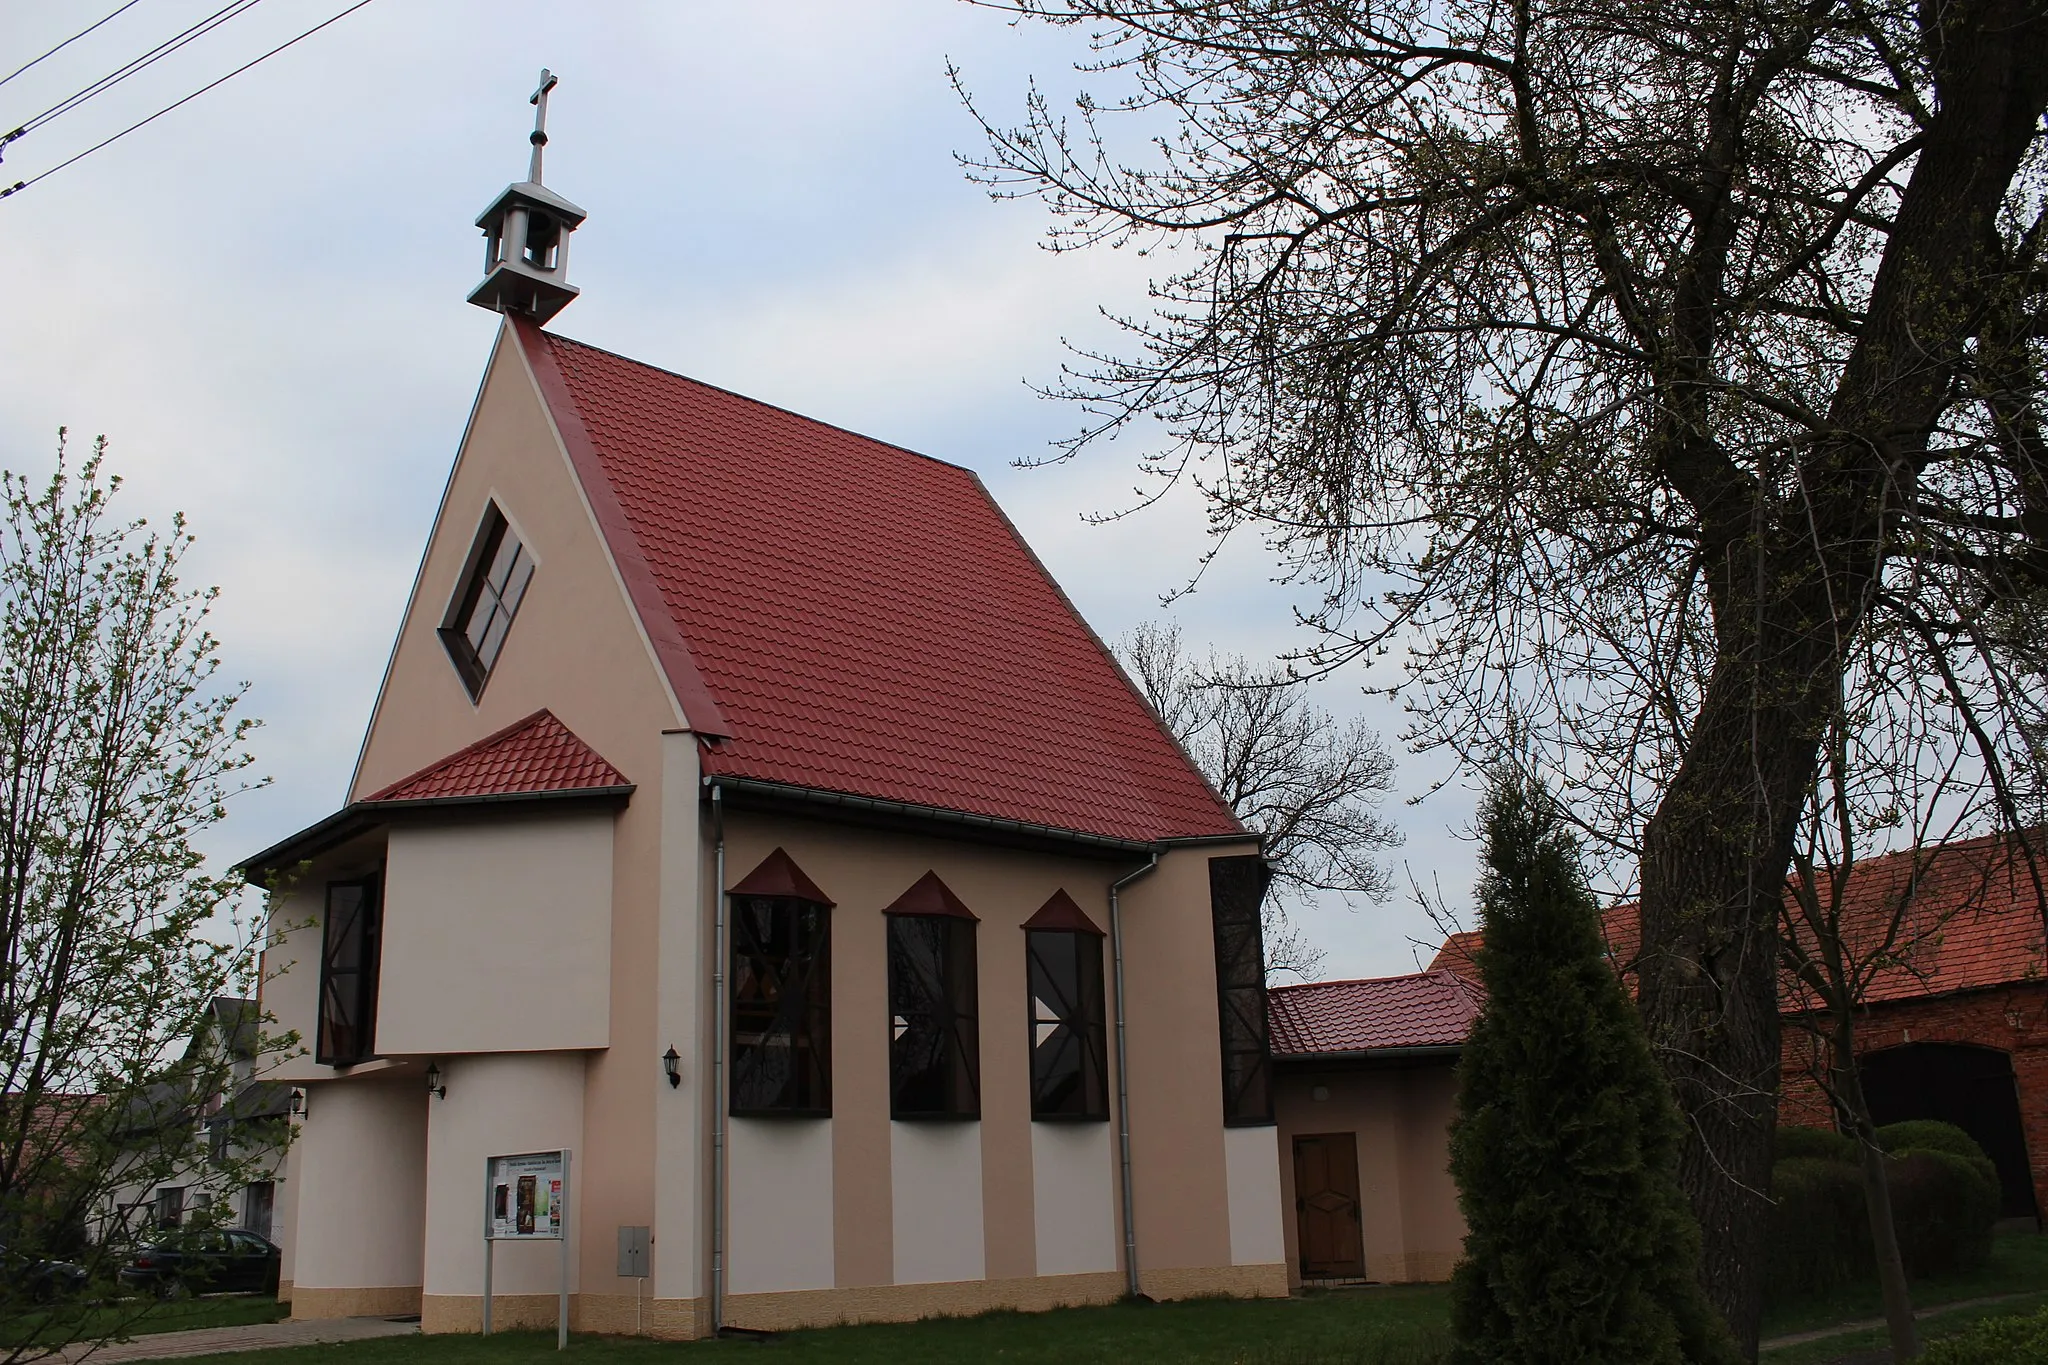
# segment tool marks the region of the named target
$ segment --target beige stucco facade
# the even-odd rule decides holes
[[[1446,1281],[1461,1254],[1465,1227],[1448,1167],[1448,1132],[1456,1107],[1455,1067],[1448,1059],[1406,1064],[1290,1064],[1275,1080],[1275,1105],[1280,1153],[1281,1211],[1290,1283],[1301,1284],[1293,1145],[1298,1136],[1353,1133],[1356,1145],[1360,1223],[1367,1279],[1389,1283]]]
[[[513,802],[402,813],[309,856],[274,893],[264,1005],[314,1042],[325,884],[376,870],[385,885],[376,1060],[344,1069],[297,1057],[279,1073],[309,1095],[293,1169],[286,1275],[296,1316],[418,1310],[428,1331],[475,1331],[481,1324],[484,1157],[561,1147],[574,1151],[570,1227],[572,1328],[690,1338],[708,1327],[711,1280],[715,872],[721,832],[728,887],[779,847],[832,898],[832,1111],[829,1118],[733,1119],[727,1131],[725,1322],[763,1328],[1108,1301],[1125,1292],[1121,1178],[1112,1122],[1037,1124],[1030,1118],[1030,1017],[1022,923],[1061,890],[1107,929],[1111,883],[1147,866],[1132,850],[993,843],[982,833],[850,823],[729,801],[715,822],[690,735],[523,357],[508,335],[494,355],[417,580],[349,795],[358,800],[543,707],[625,776],[632,793],[601,801]],[[1287,1292],[1281,1149],[1274,1127],[1224,1127],[1208,859],[1257,851],[1243,840],[1171,848],[1124,890],[1132,1187],[1140,1285],[1153,1297]],[[884,906],[933,871],[975,912],[980,1029],[980,1119],[912,1124],[890,1119]],[[473,703],[435,635],[486,507],[499,506],[538,566],[489,684]],[[500,1248],[494,1316],[503,1325],[553,1323],[555,1247]],[[653,1229],[652,1265],[645,1283],[617,1276],[615,1233],[621,1226]],[[672,1086],[661,1061],[670,1047],[680,1058]],[[426,1091],[432,1063],[446,1094]]]

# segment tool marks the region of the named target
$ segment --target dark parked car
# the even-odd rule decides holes
[[[4,1280],[10,1295],[20,1294],[37,1303],[46,1303],[81,1289],[87,1278],[86,1271],[68,1262],[32,1257],[0,1245],[0,1280]]]
[[[214,1292],[233,1291],[276,1292],[282,1256],[277,1246],[251,1231],[208,1229],[169,1233],[159,1241],[138,1250],[130,1264],[119,1271],[119,1279],[127,1285],[169,1295],[183,1290]]]

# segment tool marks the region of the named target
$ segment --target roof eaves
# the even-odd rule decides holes
[[[716,789],[773,806],[789,806],[894,824],[933,826],[970,830],[1000,841],[1047,842],[1082,847],[1108,854],[1144,857],[1160,850],[1164,841],[1135,840],[1005,818],[765,780],[710,773],[702,779],[707,792]]]
[[[306,861],[397,815],[488,805],[554,803],[584,801],[595,803],[626,802],[636,790],[634,783],[601,787],[437,797],[402,800],[364,800],[355,802],[229,868],[251,885],[262,885],[262,877],[290,863]]]
[[[699,735],[729,737],[732,732],[667,604],[590,438],[568,384],[540,327],[523,318],[510,319],[537,387],[635,611],[689,726]]]

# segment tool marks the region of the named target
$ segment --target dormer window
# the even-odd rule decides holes
[[[497,661],[510,628],[529,585],[535,567],[531,555],[520,542],[495,503],[488,508],[468,558],[460,584],[438,632],[473,701],[479,697]]]

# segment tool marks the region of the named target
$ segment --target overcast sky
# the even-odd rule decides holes
[[[946,0],[547,3],[543,0],[383,0],[0,205],[7,325],[0,329],[0,466],[44,476],[58,426],[109,437],[129,514],[188,513],[200,538],[190,572],[222,589],[216,624],[228,673],[248,680],[266,789],[242,799],[208,847],[231,860],[332,811],[340,802],[405,597],[497,323],[462,301],[480,273],[475,214],[525,169],[532,83],[543,64],[562,77],[551,106],[547,182],[589,211],[571,262],[582,296],[553,326],[562,333],[976,469],[1101,634],[1118,637],[1191,575],[1204,545],[1200,507],[1183,498],[1104,526],[1083,517],[1127,505],[1136,481],[1134,446],[1052,468],[1018,469],[1079,423],[1076,410],[1032,396],[1025,383],[1055,376],[1067,341],[1109,340],[1098,306],[1142,308],[1146,278],[1164,263],[1128,252],[1044,253],[1037,204],[992,202],[955,164],[978,136],[944,79],[949,56],[990,109],[1018,111],[1028,78],[1070,93],[1079,34],[1011,27],[1001,15]],[[1443,771],[1439,762],[1398,751],[1399,714],[1361,695],[1362,673],[1317,684],[1318,705],[1370,717],[1397,751],[1398,898],[1385,906],[1320,905],[1303,918],[1333,977],[1409,972],[1430,924],[1405,894],[1408,873],[1465,902],[1472,878],[1471,796],[1456,787],[1410,805]],[[5,149],[4,183],[29,178],[345,7],[348,0],[266,0],[198,42]],[[1271,558],[1243,539],[1171,613],[1191,641],[1265,659],[1301,643]],[[220,7],[225,0],[145,0],[0,90],[0,128],[14,126]],[[0,7],[0,75],[116,8],[120,0],[43,0]]]

